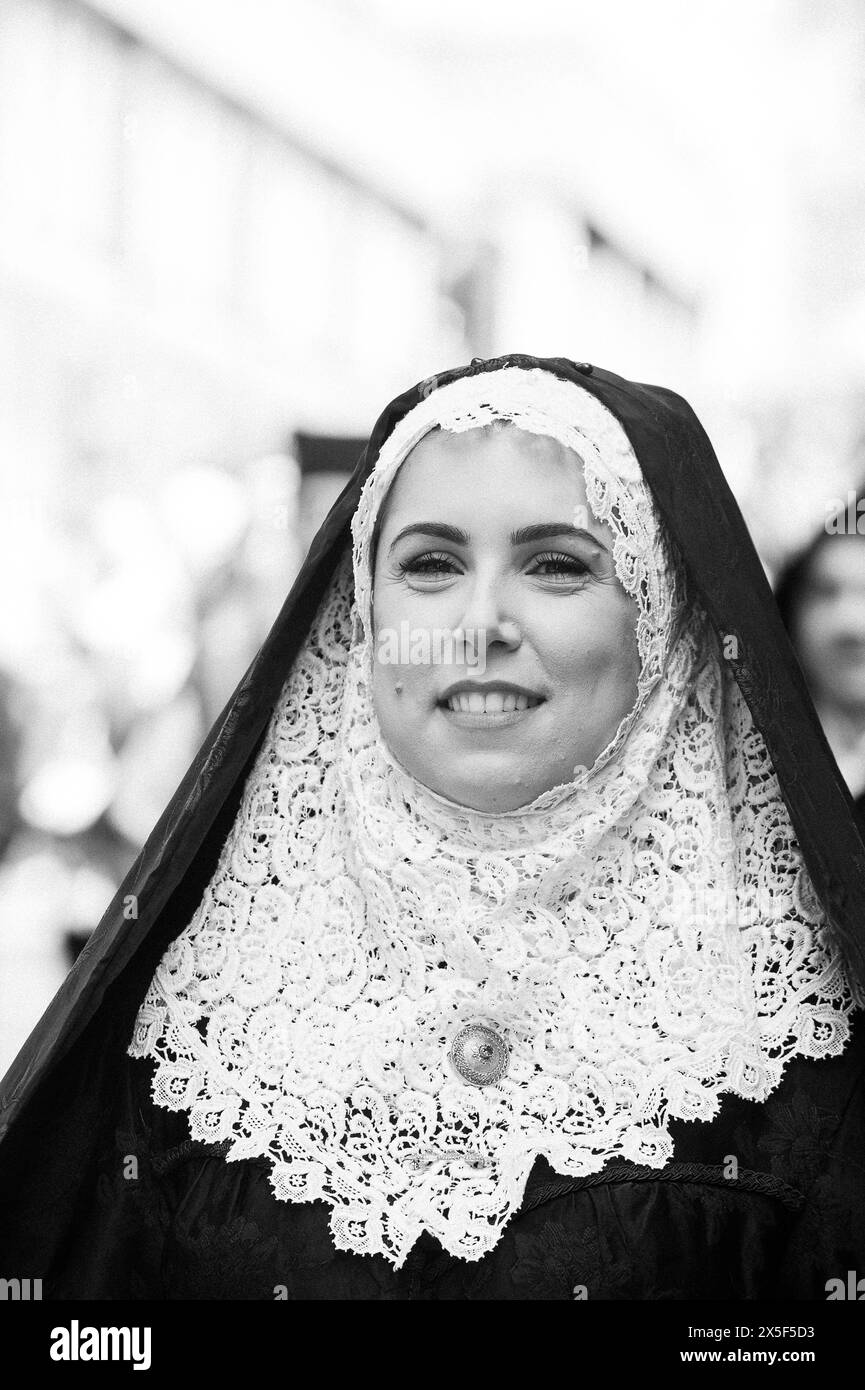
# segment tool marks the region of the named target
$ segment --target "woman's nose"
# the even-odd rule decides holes
[[[518,649],[522,639],[521,631],[518,624],[513,619],[501,619],[492,629],[488,629],[486,633],[486,640],[487,646],[494,642],[500,642],[510,650]]]
[[[522,639],[521,626],[509,610],[502,585],[492,580],[485,580],[478,578],[473,586],[471,596],[465,607],[460,626],[464,629],[474,631],[488,646],[493,643],[500,643],[512,650],[519,646]]]
[[[824,625],[830,643],[839,643],[865,640],[865,596],[859,595],[855,599],[844,593],[836,598],[824,621]]]

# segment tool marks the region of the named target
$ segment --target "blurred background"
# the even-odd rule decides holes
[[[865,9],[860,0],[532,0],[127,0],[0,0],[0,779],[0,1074],[4,1071],[87,938],[275,617],[307,546],[387,400],[417,380],[471,358],[515,351],[587,360],[682,392],[703,420],[771,573],[865,473]]]

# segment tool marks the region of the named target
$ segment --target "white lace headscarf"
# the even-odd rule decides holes
[[[190,925],[167,950],[140,1010],[129,1054],[156,1060],[153,1096],[157,1105],[186,1112],[194,1139],[231,1142],[228,1160],[267,1155],[275,1197],[289,1202],[326,1201],[336,1246],[362,1253],[380,1252],[398,1267],[424,1228],[454,1255],[477,1260],[497,1243],[540,1153],[563,1175],[593,1174],[614,1156],[661,1168],[673,1154],[668,1119],[710,1119],[725,1092],[761,1101],[777,1086],[789,1056],[836,1056],[847,1041],[851,991],[805,870],[769,755],[702,612],[685,600],[636,457],[622,427],[591,393],[542,369],[505,367],[455,380],[418,401],[387,438],[353,519],[354,551],[338,569],[279,698],[219,864]],[[417,784],[384,747],[372,704],[371,543],[376,516],[400,463],[431,427],[461,432],[495,420],[558,439],[582,459],[590,510],[613,533],[615,572],[639,608],[637,635],[642,667],[635,706],[594,766],[517,811],[492,815],[461,807]],[[446,1053],[459,1027],[478,1020],[492,1026],[510,1047],[510,1069],[497,1085],[471,1086],[454,1072]]]

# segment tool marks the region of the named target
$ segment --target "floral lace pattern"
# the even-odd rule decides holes
[[[353,552],[338,569],[279,699],[217,868],[191,923],[167,950],[139,1012],[129,1055],[155,1058],[154,1101],[187,1114],[193,1139],[230,1142],[229,1160],[267,1156],[275,1197],[290,1202],[327,1201],[337,1248],[384,1255],[399,1268],[424,1229],[452,1254],[475,1261],[495,1246],[539,1153],[561,1174],[594,1174],[614,1155],[660,1169],[673,1155],[668,1119],[710,1119],[725,1092],[763,1101],[776,1086],[790,1056],[837,1056],[847,1042],[852,993],[806,874],[768,753],[704,616],[687,598],[628,439],[616,420],[589,392],[539,369],[509,367],[453,381],[419,402],[394,428],[363,491],[353,523]],[[435,424],[462,431],[497,418],[556,438],[580,455],[591,509],[613,531],[615,571],[639,607],[637,634],[642,666],[635,706],[595,764],[519,811],[490,815],[456,805],[421,786],[393,759],[382,740],[371,700],[371,536],[381,502],[408,450]],[[456,1030],[471,1021],[487,1022],[506,1038],[512,1055],[507,1075],[495,1086],[472,1088],[450,1070],[446,1053]]]

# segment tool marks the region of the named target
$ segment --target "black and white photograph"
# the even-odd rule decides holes
[[[865,8],[856,0],[534,0],[0,0],[0,1315],[28,1365],[117,1361],[159,1374],[185,1303],[271,1304],[263,1336],[283,1338],[303,1328],[284,1302],[577,1302],[578,1336],[613,1335],[642,1368],[706,1361],[829,1364],[853,1316],[821,1305],[865,1301]],[[198,1311],[226,1332],[262,1312]],[[26,1332],[24,1303],[45,1305],[42,1332]]]

